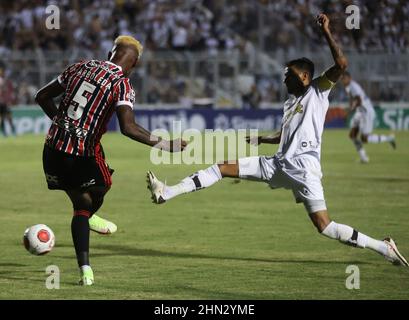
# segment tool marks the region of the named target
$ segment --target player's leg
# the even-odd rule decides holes
[[[77,260],[81,275],[80,284],[83,285],[92,285],[94,281],[93,274],[89,261],[89,239],[90,235],[89,220],[93,207],[92,198],[90,194],[79,189],[65,190],[71,200],[74,211],[71,226],[71,231],[76,254]]]
[[[393,134],[387,135],[379,134],[375,134],[371,133],[366,139],[368,143],[378,144],[381,143],[390,143],[393,148],[396,149],[396,144],[395,137]]]
[[[324,196],[324,192],[322,187],[320,174],[316,174],[320,168],[318,161],[314,161],[308,158],[298,160],[300,163],[300,167],[310,169],[292,172],[286,172],[290,185],[291,185],[297,202],[302,202],[314,225],[320,233],[332,239],[338,240],[345,244],[361,248],[368,248],[380,254],[393,263],[409,266],[406,261],[399,253],[392,239],[382,241],[374,239],[362,233],[357,231],[350,226],[337,223],[331,220],[328,214]],[[304,181],[299,177],[305,177]]]
[[[352,124],[353,124],[352,128],[350,130],[349,136],[353,143],[360,157],[361,163],[365,163],[369,162],[369,159],[363,146],[363,142],[359,139],[360,125],[360,120],[359,116],[354,116],[355,119],[352,120]]]
[[[239,178],[257,180],[261,180],[260,157],[249,157],[247,158],[242,158],[236,161],[230,161],[219,164],[215,164],[206,169],[197,172],[185,178],[178,184],[171,186],[167,186],[159,180],[156,177],[152,172],[148,172],[147,177],[148,188],[151,190],[152,196],[152,200],[156,203],[162,203],[179,195],[207,188],[226,177],[233,178]]]
[[[92,187],[87,190],[92,198],[92,205],[91,216],[89,220],[89,224],[90,230],[94,231],[100,234],[104,234],[105,235],[114,233],[117,229],[117,227],[114,223],[103,218],[95,214],[99,210],[103,203],[105,195],[109,191],[110,187],[108,186],[100,186],[98,187]]]
[[[0,130],[6,138],[7,136],[7,134],[5,128],[5,119],[4,114],[3,116],[0,112]]]
[[[209,187],[223,178],[223,174],[234,177],[235,171],[238,172],[237,163],[233,163],[229,164],[225,163],[219,165],[215,164],[204,170],[200,170],[185,178],[179,183],[173,186],[169,186],[157,179],[155,175],[150,170],[147,174],[147,179],[148,187],[151,191],[152,195],[152,200],[156,203],[163,203],[168,200],[182,194],[195,191]],[[237,173],[235,177],[239,177]]]
[[[337,223],[330,220],[327,210],[322,207],[306,206],[310,217],[314,225],[321,234],[329,238],[340,241],[340,242],[354,247],[370,249],[384,256],[389,261],[395,264],[400,265],[409,266],[408,262],[405,259],[399,252],[393,240],[388,238],[383,241],[374,239],[362,233],[347,225]]]
[[[97,187],[93,187],[86,190],[90,193],[92,200],[92,211],[91,213],[92,215],[98,211],[101,207],[104,201],[104,198],[107,192],[109,191],[110,187],[106,187],[101,186]]]
[[[364,142],[375,144],[384,143],[388,143],[393,147],[391,148],[396,149],[396,143],[395,136],[392,134],[387,135],[370,133],[370,134],[365,135],[363,134],[361,138],[363,138],[361,139],[366,141]]]
[[[8,120],[11,130],[11,132],[14,136],[16,133],[15,127],[12,120],[11,110],[7,110],[6,117],[5,115],[7,122]]]
[[[396,145],[395,136],[392,134],[386,135],[380,134],[376,134],[372,133],[375,119],[375,115],[373,112],[369,112],[366,116],[364,126],[362,129],[362,133],[361,138],[364,143],[370,143],[374,144],[385,143],[390,143],[394,150],[395,148],[396,150]]]
[[[117,226],[112,222],[102,218],[95,214],[103,204],[105,195],[109,191],[112,184],[111,176],[113,172],[106,163],[104,153],[101,145],[100,144],[96,150],[95,158],[91,158],[83,161],[85,162],[77,167],[80,173],[81,179],[80,183],[83,184],[89,185],[86,189],[91,196],[93,205],[90,219],[89,220],[89,224],[90,230],[94,231],[100,234],[111,234],[117,231]]]

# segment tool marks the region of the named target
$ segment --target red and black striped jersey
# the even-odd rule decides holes
[[[66,153],[78,156],[94,156],[98,152],[101,136],[106,132],[108,123],[117,106],[126,105],[133,108],[135,93],[128,78],[124,76],[121,67],[109,61],[90,60],[71,65],[56,79],[65,89],[59,107],[57,116],[55,116],[46,138],[46,144],[50,147]]]

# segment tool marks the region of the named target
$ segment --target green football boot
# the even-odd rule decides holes
[[[84,286],[89,286],[94,284],[94,277],[93,272],[90,266],[82,266],[80,269],[80,277],[79,285]]]
[[[90,230],[91,230],[100,234],[106,235],[115,233],[117,229],[117,226],[113,223],[94,214],[90,219],[89,217],[89,224]]]

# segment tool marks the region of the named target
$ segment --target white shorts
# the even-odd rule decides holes
[[[369,135],[373,130],[375,117],[374,113],[370,112],[364,112],[357,110],[359,111],[356,111],[351,120],[351,128],[358,128],[360,133],[365,135]]]
[[[308,156],[300,156],[291,160],[279,160],[276,156],[272,157],[260,156],[242,158],[238,160],[239,168],[239,174],[240,178],[258,181],[263,181],[269,184],[271,188],[283,188],[292,190],[297,203],[304,203],[309,214],[319,211],[326,210],[323,188],[321,182],[322,173],[319,161],[315,157]]]

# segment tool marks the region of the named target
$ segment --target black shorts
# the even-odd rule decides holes
[[[0,116],[4,116],[10,114],[10,110],[8,106],[6,104],[2,103],[0,103]]]
[[[110,187],[112,183],[111,176],[114,170],[110,169],[106,162],[102,149],[95,157],[80,157],[55,150],[45,145],[43,152],[43,167],[47,183],[49,189],[54,190],[86,189],[92,187]]]

